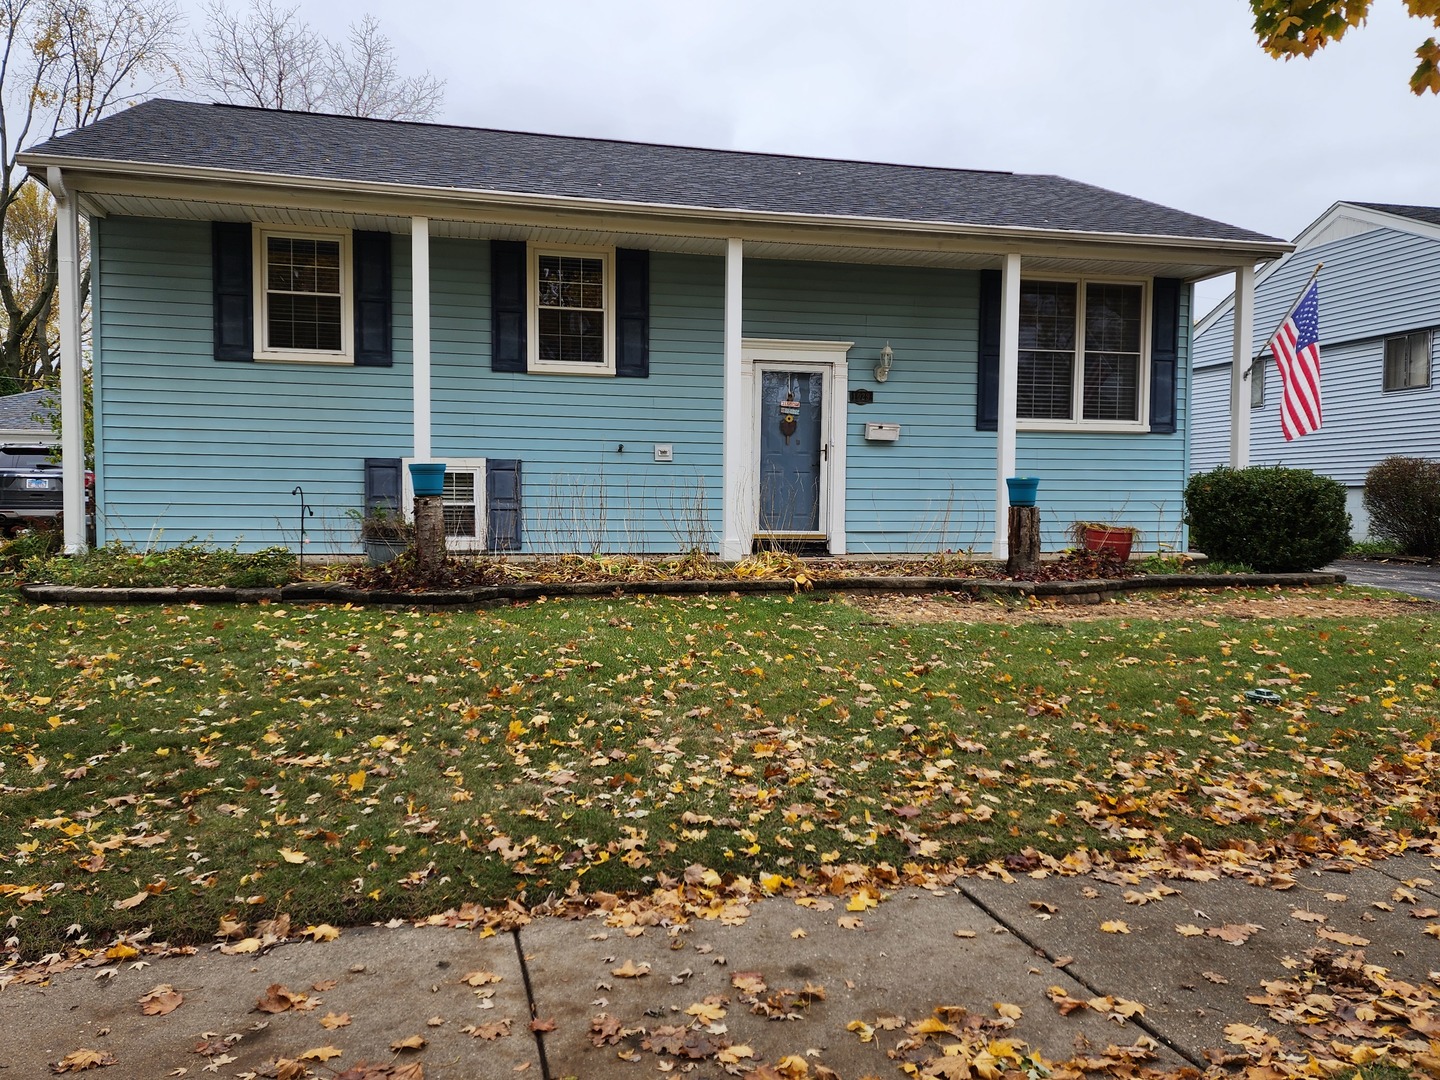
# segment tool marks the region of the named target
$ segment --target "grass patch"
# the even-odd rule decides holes
[[[1352,543],[1345,554],[1349,557],[1372,558],[1381,558],[1402,553],[1400,547],[1395,541],[1383,540],[1363,540]]]
[[[1100,849],[1128,859],[1170,844],[1262,846],[1299,854],[1385,840],[1388,827],[1436,828],[1438,634],[1429,618],[1172,619],[883,626],[852,605],[802,596],[658,598],[547,602],[445,614],[319,606],[36,608],[0,595],[0,919],[16,918],[12,949],[28,957],[146,925],[173,941],[205,941],[225,914],[249,921],[284,913],[298,926],[424,915],[466,902],[538,901],[567,889],[643,888],[698,863],[728,875],[801,881],[834,862],[942,864]],[[1243,692],[1262,685],[1286,697],[1279,707],[1246,706]]]

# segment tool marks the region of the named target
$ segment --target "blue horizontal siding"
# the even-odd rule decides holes
[[[102,540],[113,538],[136,544],[180,542],[192,538],[254,547],[274,544],[297,545],[297,501],[289,492],[301,484],[317,515],[308,523],[315,551],[352,551],[354,530],[344,511],[360,504],[362,458],[378,453],[376,431],[410,431],[408,355],[401,355],[393,369],[214,362],[209,224],[116,218],[99,220],[94,235],[100,257],[96,283],[103,354],[96,368],[101,415],[96,438],[103,465],[97,526]],[[409,341],[408,309],[396,311],[397,340]]]
[[[1257,289],[1253,355],[1257,355],[1319,262],[1325,263],[1320,279],[1320,331],[1324,424],[1319,432],[1285,443],[1279,427],[1280,379],[1266,351],[1266,404],[1251,411],[1251,462],[1309,468],[1352,486],[1361,485],[1369,469],[1388,455],[1407,454],[1440,458],[1440,382],[1433,355],[1430,387],[1388,392],[1383,389],[1384,338],[1421,329],[1440,329],[1440,241],[1393,229],[1381,228],[1297,252]],[[1233,312],[1226,312],[1200,336],[1196,346],[1197,394],[1192,469],[1200,471],[1227,463],[1230,425],[1228,393],[1233,334]]]
[[[993,521],[994,433],[974,430],[978,323],[978,273],[880,266],[752,261],[745,264],[744,334],[748,337],[853,341],[848,363],[850,387],[874,390],[873,404],[848,406],[846,449],[846,528],[848,549],[853,553],[959,550],[987,544]],[[865,422],[899,423],[902,430],[897,443],[866,443],[863,435]],[[881,349],[888,341],[896,357],[889,381],[879,385],[872,376]]]
[[[317,512],[308,523],[314,553],[332,554],[356,550],[353,510],[362,504],[364,457],[405,457],[411,449],[410,245],[394,238],[396,360],[392,368],[217,362],[212,360],[209,225],[112,217],[96,224],[99,378],[102,535],[137,543],[207,539],[253,546],[296,543],[296,484]],[[713,257],[652,253],[649,379],[495,373],[490,366],[488,244],[437,238],[431,241],[433,446],[436,457],[518,458],[524,462],[525,548],[654,552],[718,546],[721,500],[721,390],[724,261]],[[847,407],[847,537],[853,553],[988,549],[993,529],[995,434],[975,430],[978,274],[972,271],[748,260],[742,330],[747,337],[850,340],[850,386],[874,389],[874,404]],[[1166,540],[1176,526],[1186,441],[1177,436],[1026,433],[1019,438],[1019,471],[1041,475],[1047,547],[1063,546],[1065,527],[1075,518],[1117,518]],[[866,421],[899,422],[904,434],[895,445],[865,442]],[[889,382],[877,385],[870,371],[887,341],[897,356]],[[656,443],[674,446],[674,464],[653,461]],[[1185,348],[1182,352],[1181,414],[1185,415]]]

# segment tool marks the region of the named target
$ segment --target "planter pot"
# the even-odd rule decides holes
[[[1129,529],[1114,529],[1090,526],[1084,530],[1084,545],[1087,550],[1108,552],[1122,560],[1128,560],[1130,556],[1134,537],[1133,531]]]
[[[418,462],[409,464],[413,492],[416,497],[426,497],[441,496],[443,492],[443,481],[446,467],[444,463],[427,463]]]
[[[406,551],[409,546],[409,542],[402,539],[386,539],[364,538],[363,543],[370,565],[380,565],[390,561]]]
[[[1039,478],[1035,477],[1011,477],[1006,479],[1010,505],[1020,507],[1034,507],[1036,503]]]

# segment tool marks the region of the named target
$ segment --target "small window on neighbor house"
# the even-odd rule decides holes
[[[1425,330],[1386,339],[1384,362],[1384,390],[1388,391],[1428,387],[1430,382],[1431,331]]]
[[[1265,378],[1268,365],[1268,358],[1262,354],[1253,361],[1250,371],[1250,403],[1252,408],[1259,408],[1265,405]]]
[[[257,357],[272,356],[293,359],[347,358],[350,346],[348,328],[349,234],[331,233],[294,233],[257,230],[259,287],[256,291],[256,325],[260,328]]]
[[[613,251],[606,249],[546,249],[533,245],[530,256],[531,294],[529,370],[581,374],[615,374],[614,347],[614,310]]]

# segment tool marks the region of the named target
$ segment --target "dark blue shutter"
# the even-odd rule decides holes
[[[978,364],[976,410],[976,429],[990,431],[998,430],[1001,315],[1001,273],[997,270],[981,270],[980,274]]]
[[[401,507],[402,462],[400,458],[365,458],[364,463],[364,508],[367,515],[380,508],[397,513]]]
[[[488,551],[520,551],[522,539],[521,460],[487,459],[485,471]]]
[[[621,377],[647,378],[649,373],[648,338],[649,280],[649,251],[617,248],[615,255],[617,320],[616,361],[616,376]]]
[[[1171,278],[1156,278],[1153,283],[1150,410],[1150,432],[1155,433],[1175,433],[1177,424],[1177,396],[1180,320],[1180,299],[1183,281]]]
[[[354,301],[355,365],[360,366],[391,366],[393,354],[392,343],[392,283],[391,260],[392,241],[389,233],[356,231],[353,235],[352,246],[355,296]]]
[[[523,372],[527,370],[526,326],[527,322],[527,282],[528,272],[525,242],[491,241],[491,283],[492,287],[491,330],[492,370],[498,372]]]
[[[253,361],[253,293],[251,228],[250,223],[212,222],[214,359],[218,361]]]

